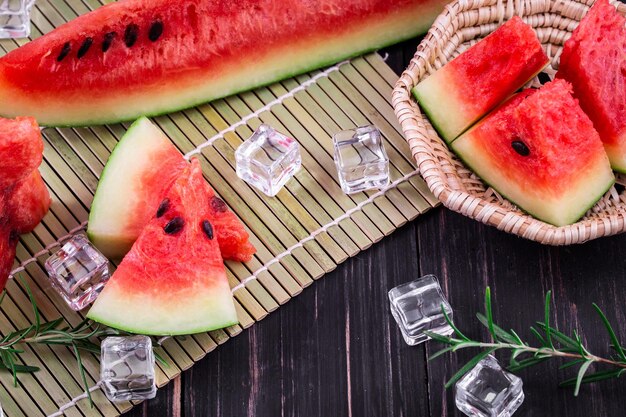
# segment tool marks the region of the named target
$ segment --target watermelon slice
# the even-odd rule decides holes
[[[571,86],[562,79],[544,85],[540,90],[526,90],[511,99],[453,142],[451,147],[483,180],[521,208],[537,218],[557,226],[570,224],[582,217],[613,184],[615,180],[598,134],[588,118],[571,95]]]
[[[181,154],[160,129],[146,118],[140,118],[128,130],[113,151],[102,173],[91,208],[87,232],[90,239],[104,255],[112,259],[120,259],[126,254],[145,226],[154,215],[163,199],[164,192],[188,165]],[[249,242],[249,236],[239,219],[209,187],[209,195],[206,204],[210,211],[209,215],[216,232],[223,258],[238,261],[249,261],[256,250]]]
[[[49,193],[37,168],[42,161],[43,143],[40,130],[34,118],[19,118],[15,120],[0,119],[0,292],[4,289],[14,261],[16,249],[20,234],[28,233],[34,229],[48,211],[51,202]]]
[[[175,181],[167,193],[168,206],[152,218],[110,279],[87,315],[91,319],[109,326],[131,332],[150,335],[167,335],[190,334],[226,327],[238,323],[233,299],[217,241],[209,219],[210,211],[206,203],[210,198],[210,188],[204,179],[198,161],[194,159]]]
[[[188,107],[262,85],[416,36],[426,31],[448,0],[250,0],[228,1],[204,0],[125,0],[101,7],[0,58],[0,115],[34,115],[40,123],[48,125],[88,125],[137,119],[140,115],[157,115]]]
[[[443,139],[449,143],[483,116],[498,105],[541,71],[549,61],[534,31],[516,15],[495,31],[419,83],[412,91],[419,104]]]
[[[598,0],[592,7],[575,30],[569,40],[565,42],[560,60],[559,70],[556,77],[565,79],[573,85],[575,97],[579,99],[580,105],[590,118],[601,137],[613,168],[617,171],[626,173],[626,18],[616,11],[615,7],[609,4],[607,0]]]

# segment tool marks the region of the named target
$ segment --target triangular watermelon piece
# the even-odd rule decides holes
[[[211,219],[212,209],[208,203],[213,193],[203,177],[199,163],[195,158],[176,180],[165,196],[166,200],[144,229],[99,296],[88,314],[89,318],[112,327],[135,333],[154,335],[192,334],[230,326],[238,322],[231,292]]]
[[[598,201],[613,184],[615,180],[598,134],[590,121],[571,94],[571,86],[563,80],[557,80],[543,85],[540,90],[527,89],[516,95],[488,115],[452,143],[452,148],[467,165],[488,184],[523,210],[539,219],[556,226],[563,226],[576,222]]]
[[[154,215],[163,199],[164,192],[188,164],[182,155],[163,132],[145,117],[136,121],[122,138],[113,151],[102,173],[91,208],[87,233],[90,239],[104,255],[112,259],[120,259],[126,254],[145,226]],[[210,199],[206,201],[212,209],[211,219],[214,224],[223,259],[248,262],[256,250],[248,241],[249,236],[243,225],[233,212],[210,190]]]
[[[556,77],[565,79],[572,84],[575,96],[580,102],[581,107],[592,121],[602,140],[613,169],[626,174],[626,23],[626,17],[606,0],[597,0],[573,32],[571,37],[564,44]]]

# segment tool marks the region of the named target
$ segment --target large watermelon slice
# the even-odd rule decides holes
[[[85,125],[136,119],[142,115],[156,115],[191,106],[258,86],[415,36],[426,31],[448,0],[241,0],[237,1],[209,0],[125,0],[99,8],[8,54],[0,60],[0,115],[34,115],[40,123],[48,125]]]
[[[495,31],[419,83],[412,91],[424,111],[437,131],[447,142],[451,141],[520,88],[546,66],[549,61],[533,29],[516,16]]]
[[[565,79],[573,85],[575,97],[579,99],[580,105],[590,118],[600,135],[614,170],[626,173],[626,18],[605,0],[598,0],[583,19],[564,46],[557,77]]]
[[[199,163],[195,158],[175,181],[165,197],[169,202],[167,208],[153,217],[112,276],[88,313],[89,318],[112,327],[135,333],[158,335],[192,334],[230,326],[238,322],[233,300],[219,248],[210,220],[210,212],[207,203],[211,194],[210,189],[203,177]]]
[[[106,257],[119,260],[126,254],[145,226],[159,209],[165,191],[188,165],[182,155],[160,129],[146,118],[140,118],[128,130],[113,151],[102,173],[91,208],[87,232],[90,239]],[[238,261],[249,261],[256,250],[249,242],[249,236],[239,220],[209,186],[209,197],[206,202],[223,258]]]
[[[16,247],[20,234],[27,233],[33,230],[48,211],[51,202],[49,193],[37,168],[42,161],[43,143],[39,127],[33,118],[19,118],[15,120],[0,119],[0,292],[4,288],[14,262]]]
[[[571,86],[562,79],[544,85],[540,90],[526,90],[511,99],[453,142],[451,147],[481,178],[521,208],[539,219],[557,226],[571,224],[580,218],[611,187],[615,180],[598,134],[590,121],[571,94]]]

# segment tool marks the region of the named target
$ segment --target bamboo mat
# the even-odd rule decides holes
[[[348,258],[355,255],[437,204],[417,172],[390,103],[391,91],[397,77],[378,54],[372,54],[319,71],[182,112],[153,119],[184,154],[197,156],[211,185],[244,222],[258,251],[254,259],[246,264],[227,262],[227,273],[235,296],[240,325],[204,334],[166,339],[156,351],[168,362],[168,366],[157,365],[157,382],[162,386],[221,344],[261,319]],[[43,265],[48,256],[69,236],[83,231],[99,176],[110,153],[128,125],[110,125],[90,128],[44,129],[45,151],[41,171],[53,199],[51,210],[32,234],[23,236],[18,246],[14,275],[24,280],[32,288],[45,320],[62,317],[75,326],[83,316],[71,310],[48,284]],[[7,416],[112,416],[130,410],[132,403],[111,404],[99,388],[99,362],[95,355],[83,354],[85,366],[95,405],[92,409],[87,401],[73,353],[66,347],[26,347],[21,356],[26,363],[40,367],[38,373],[20,376],[22,387],[14,387],[11,374],[0,371],[0,401]],[[236,177],[233,152],[263,121],[299,140],[304,166],[275,198],[266,198]],[[391,184],[383,190],[347,196],[339,188],[334,162],[331,137],[336,131],[372,123],[381,128],[391,163]],[[39,0],[32,14],[34,38],[102,4],[97,0]],[[10,279],[0,313],[0,333],[5,334],[34,322],[26,291],[18,280]],[[0,41],[0,55],[23,44],[26,40]]]

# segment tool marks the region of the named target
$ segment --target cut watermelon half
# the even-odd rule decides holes
[[[162,131],[146,118],[141,118],[132,125],[113,151],[102,173],[91,208],[87,232],[90,239],[103,254],[112,259],[120,259],[126,254],[145,226],[158,210],[165,191],[188,164],[181,154]],[[224,260],[249,261],[256,251],[249,241],[249,235],[237,217],[209,187],[209,196],[206,202]]]
[[[157,115],[188,107],[263,85],[425,33],[448,0],[249,0],[227,1],[205,0],[126,0],[112,3],[80,17],[0,58],[0,115],[34,115],[40,123],[48,125],[89,125],[133,120],[143,115]]]
[[[421,107],[443,139],[449,143],[535,76],[548,64],[549,60],[532,28],[523,22],[520,17],[516,16],[418,84],[412,91]]]
[[[109,326],[130,332],[151,335],[171,335],[190,334],[218,329],[236,324],[238,320],[230,288],[217,241],[213,232],[209,207],[206,203],[210,198],[210,188],[204,179],[198,160],[194,159],[175,181],[165,196],[169,204],[152,218],[110,279],[90,310],[87,317]]]
[[[590,118],[601,137],[613,168],[618,171],[626,174],[626,18],[622,15],[606,0],[598,0],[582,20],[569,39],[565,42],[561,56],[557,78],[562,78],[572,83],[575,97],[579,99],[580,105]]]
[[[540,90],[525,90],[512,98],[452,143],[452,148],[471,169],[495,189],[522,209],[539,219],[557,226],[561,226],[573,223],[585,214],[605,193],[613,184],[615,179],[601,141],[591,122],[571,95],[571,86],[562,79],[544,85]]]

